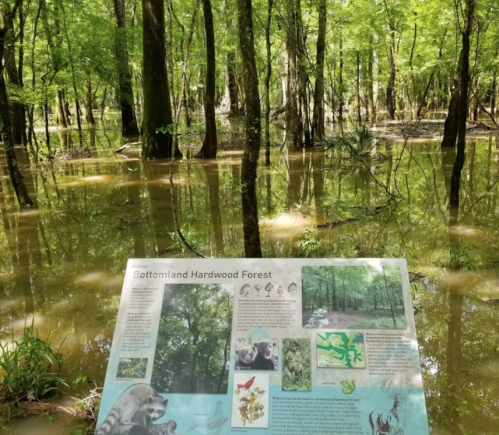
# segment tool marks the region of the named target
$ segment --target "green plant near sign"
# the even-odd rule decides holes
[[[25,325],[21,338],[15,338],[12,328],[10,340],[3,344],[0,343],[0,400],[9,403],[25,400],[33,400],[42,398],[58,389],[60,385],[68,386],[62,377],[58,376],[63,364],[63,355],[58,350],[53,350],[49,342],[39,338],[38,334],[34,332],[34,322],[29,326]]]

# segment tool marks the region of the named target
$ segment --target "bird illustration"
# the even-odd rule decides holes
[[[237,384],[237,388],[239,389],[243,389],[247,390],[253,385],[255,378],[255,376],[253,376],[250,380],[243,384]]]
[[[186,432],[196,431],[194,432],[203,435],[219,435],[221,431],[223,426],[229,419],[223,415],[222,401],[217,401],[217,407],[215,413],[211,418],[207,419],[202,419],[195,421],[191,428]]]

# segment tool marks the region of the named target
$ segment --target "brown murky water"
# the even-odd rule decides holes
[[[430,424],[432,434],[499,434],[499,304],[492,303],[499,298],[499,225],[498,204],[499,174],[499,137],[469,140],[462,182],[461,204],[457,218],[449,215],[447,189],[454,156],[442,151],[437,142],[378,144],[375,160],[352,161],[344,154],[325,155],[321,150],[273,154],[271,168],[260,167],[258,186],[259,209],[263,250],[265,257],[317,256],[340,257],[406,257],[409,263]],[[83,373],[102,385],[127,258],[134,257],[179,257],[193,255],[180,244],[173,228],[169,162],[142,162],[136,144],[120,155],[111,152],[122,144],[117,131],[84,132],[82,152],[77,135],[53,134],[52,149],[61,148],[58,156],[30,166],[26,152],[17,151],[32,198],[36,198],[37,208],[19,213],[3,158],[0,154],[0,332],[5,339],[11,325],[19,332],[32,315],[42,338],[50,331],[54,345],[65,339],[61,350],[67,358],[62,375],[70,381]],[[240,151],[229,149],[241,134],[231,133],[221,137],[222,150],[216,163],[185,160],[174,165],[175,198],[182,230],[189,241],[207,256],[243,257],[243,240],[240,198]],[[76,425],[59,418],[50,425],[42,418],[0,425],[0,433],[34,435],[39,433],[70,434]],[[70,394],[85,393],[89,388],[72,385]],[[201,141],[202,137],[185,136],[182,144]],[[385,188],[396,195],[390,202]],[[58,158],[69,151],[72,158]]]

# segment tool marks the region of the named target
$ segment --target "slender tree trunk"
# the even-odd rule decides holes
[[[314,106],[312,132],[312,140],[315,142],[319,142],[323,140],[325,135],[324,116],[324,72],[325,50],[325,41],[327,21],[327,15],[326,0],[320,0],[319,7],[318,32],[316,59],[315,85],[314,92]]]
[[[393,302],[390,297],[388,287],[385,271],[383,267],[383,273],[385,285],[386,295],[387,293],[388,302],[390,306],[393,323],[395,328],[397,327],[397,326],[394,309]]]
[[[192,41],[195,26],[197,19],[197,14],[201,0],[196,0],[191,21],[188,37],[185,46],[184,51],[184,55],[181,78],[181,86],[182,104],[184,105],[186,116],[186,123],[189,128],[190,125],[189,106],[187,98],[188,93],[186,89],[187,79],[187,71],[189,51],[190,45]],[[180,107],[178,107],[176,111],[175,125],[174,127],[175,131],[174,138],[175,146],[173,147],[177,150],[179,146],[176,146],[177,136],[176,132],[180,115]]]
[[[206,129],[204,141],[201,149],[196,157],[201,158],[216,158],[217,150],[217,133],[215,115],[215,94],[216,80],[215,76],[216,70],[214,28],[211,0],[203,0],[203,5],[206,41],[207,65],[205,87],[205,102],[204,102]]]
[[[468,91],[470,79],[469,64],[470,42],[473,24],[473,16],[477,0],[466,0],[464,15],[463,19],[464,23],[464,27],[462,30],[462,56],[461,63],[459,89],[460,87],[457,114],[457,150],[456,157],[451,178],[450,206],[458,208],[459,204],[460,180],[465,157],[466,126],[466,122],[468,111]]]
[[[173,114],[173,118],[176,119],[176,113],[177,105],[174,84],[174,66],[172,46],[173,44],[173,31],[172,10],[171,12],[172,4],[172,0],[165,0],[165,6],[167,19],[166,50],[167,71],[168,75],[170,96],[172,106]]]
[[[395,90],[396,72],[395,53],[396,49],[395,36],[394,34],[395,30],[390,29],[390,52],[389,59],[390,71],[389,80],[387,86],[386,98],[386,102],[388,114],[390,119],[394,120],[396,111],[396,94]]]
[[[359,50],[356,51],[357,69],[356,87],[357,89],[357,116],[358,124],[361,125],[362,123],[361,110],[361,106],[360,85],[360,57]]]
[[[163,0],[142,0],[143,18],[143,84],[144,102],[143,125],[142,137],[143,141],[142,156],[147,159],[168,158],[172,157],[172,136],[171,132],[173,123],[166,66],[164,4]]]
[[[457,135],[458,113],[458,106],[460,95],[459,75],[462,68],[463,56],[463,51],[461,48],[456,74],[453,81],[453,87],[447,115],[444,125],[444,132],[441,147],[454,147],[456,143]]]
[[[258,213],[256,193],[256,179],[261,136],[260,101],[258,89],[258,76],[255,59],[253,24],[252,15],[252,0],[238,0],[238,15],[240,46],[241,50],[246,114],[246,139],[243,158],[241,175],[244,243],[246,257],[257,258],[262,257],[258,219]]]
[[[132,82],[132,78],[128,61],[128,51],[126,33],[126,25],[125,0],[113,0],[115,17],[115,40],[114,44],[116,61],[118,72],[119,88],[122,125],[122,135],[126,137],[135,136],[139,135],[134,105]]]
[[[228,88],[230,108],[229,111],[229,117],[235,117],[239,116],[238,88],[235,71],[236,65],[235,61],[236,57],[236,51],[230,50],[227,55],[227,68]]]
[[[266,166],[270,166],[270,81],[272,73],[271,43],[270,36],[270,30],[272,15],[273,0],[268,0],[267,19],[265,31],[266,31],[266,66],[267,64],[265,79],[265,128],[264,132],[265,150],[265,162]]]
[[[339,62],[338,93],[339,94],[338,118],[339,122],[342,123],[344,119],[343,115],[344,107],[343,71],[343,38],[340,34],[339,49]]]
[[[91,81],[90,73],[87,80],[87,90],[85,103],[86,107],[86,117],[89,128],[94,128],[95,126],[95,120],[93,114],[92,104],[93,100],[93,97]]]
[[[495,119],[496,103],[497,83],[497,73],[498,72],[494,71],[493,76],[493,80],[491,88],[490,109],[491,116]]]
[[[296,21],[297,33],[296,40],[297,38],[298,58],[299,82],[298,81],[299,91],[299,98],[301,113],[301,124],[304,137],[304,146],[308,147],[312,146],[310,129],[309,104],[307,86],[309,79],[307,68],[308,63],[305,50],[305,36],[303,33],[303,29],[301,5],[301,0],[296,0],[296,12],[295,17]]]
[[[286,92],[287,96],[286,115],[286,128],[288,133],[291,137],[294,147],[298,149],[302,147],[302,129],[301,120],[298,114],[298,94],[297,71],[297,42],[296,15],[295,0],[287,0],[286,6],[287,10],[286,44],[287,54],[287,87]]]

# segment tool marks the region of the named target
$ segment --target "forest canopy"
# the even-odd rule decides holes
[[[227,392],[228,382],[228,362],[230,358],[230,347],[233,301],[233,289],[229,285],[209,284],[183,284],[179,285],[166,285],[159,327],[151,384],[158,392],[173,393],[206,393],[221,394]]]

